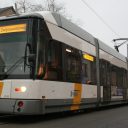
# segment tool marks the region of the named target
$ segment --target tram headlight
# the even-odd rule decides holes
[[[21,87],[21,92],[24,92],[28,89],[24,86]]]

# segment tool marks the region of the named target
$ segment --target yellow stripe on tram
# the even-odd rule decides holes
[[[74,92],[73,103],[71,107],[71,110],[78,110],[80,107],[81,100],[82,88],[82,84],[75,83],[74,86]]]
[[[0,82],[0,97],[2,94],[3,86],[3,82],[1,80]]]

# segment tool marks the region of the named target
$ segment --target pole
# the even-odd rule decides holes
[[[128,43],[127,45],[127,60],[128,58]]]
[[[15,9],[17,16],[18,14],[18,10],[16,2],[15,4]]]
[[[97,78],[97,107],[99,107],[101,100],[101,92],[100,79],[100,68],[99,55],[99,44],[97,39],[95,39],[96,51],[96,72],[97,76],[96,74]]]
[[[127,76],[126,74],[127,77],[126,82],[127,80],[126,85],[126,93],[125,97],[127,101],[127,97],[128,93],[127,95],[128,83],[128,43],[127,45],[127,58],[126,56],[127,60]]]

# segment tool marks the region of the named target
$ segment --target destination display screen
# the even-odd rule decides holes
[[[88,54],[83,54],[83,58],[89,60],[90,61],[94,61],[94,57]]]
[[[26,30],[26,24],[15,24],[17,25],[12,25],[0,26],[0,34],[13,33],[21,32],[25,32]]]

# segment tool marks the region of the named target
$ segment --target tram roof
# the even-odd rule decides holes
[[[16,18],[29,17],[38,17],[42,18],[46,21],[56,25],[66,30],[82,39],[92,44],[93,45],[95,45],[95,37],[94,37],[86,31],[73,23],[68,20],[59,14],[57,13],[46,11],[43,11],[39,12],[26,13],[19,15],[15,15],[8,17],[0,17],[0,20],[12,19]],[[104,50],[105,52],[109,53],[117,58],[126,62],[126,58],[121,54],[116,51],[112,48],[107,45],[99,40],[98,39],[100,49]]]

